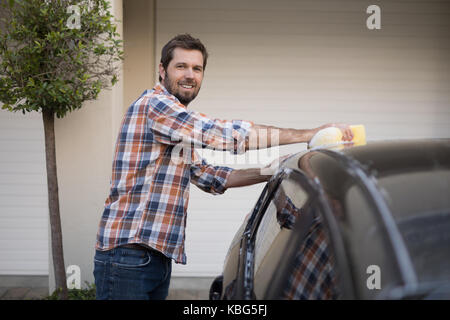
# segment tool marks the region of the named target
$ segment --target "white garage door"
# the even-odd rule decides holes
[[[36,113],[24,115],[20,113],[11,113],[1,109],[0,114],[0,275],[48,275],[48,217],[47,191],[43,129],[41,115]]]
[[[450,3],[445,1],[375,1],[381,7],[381,30],[369,30],[365,22],[369,16],[365,11],[373,1],[348,0],[268,1],[255,1],[165,0],[157,2],[157,60],[162,46],[174,35],[188,32],[201,39],[206,45],[210,53],[203,86],[199,96],[189,107],[214,117],[228,119],[247,119],[260,123],[286,127],[307,128],[338,121],[365,125],[369,140],[408,138],[450,137]],[[224,196],[213,197],[202,193],[193,186],[187,228],[188,266],[175,266],[173,275],[211,276],[220,272],[227,247],[244,216],[256,200],[262,185],[236,190],[228,190]]]

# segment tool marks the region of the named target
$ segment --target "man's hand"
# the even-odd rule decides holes
[[[347,141],[351,141],[353,138],[353,133],[349,126],[349,125],[341,123],[330,123],[323,125],[312,130],[314,131],[308,142],[310,142],[310,141],[315,134],[321,130],[330,127],[335,127],[340,129],[343,135],[342,140]]]
[[[291,154],[287,154],[289,155],[286,155],[276,159],[266,166],[262,168],[261,169],[261,175],[267,175],[272,176],[278,169],[281,163],[282,162],[289,157],[293,155]]]

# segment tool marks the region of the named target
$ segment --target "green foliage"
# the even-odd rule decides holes
[[[100,91],[117,83],[118,62],[123,59],[122,44],[111,14],[109,0],[83,0],[79,1],[57,0],[10,0],[1,2],[4,17],[0,23],[0,102],[4,102],[3,109],[26,112],[34,111],[51,110],[59,117],[63,117],[66,113],[82,107],[84,101],[96,99]],[[68,9],[70,5],[77,5],[79,9],[79,29],[67,23],[73,21],[74,13]]]
[[[87,282],[85,282],[87,288],[83,289],[69,289],[68,292],[68,300],[95,300],[96,296],[96,291],[95,284],[90,284]],[[44,299],[45,300],[59,300],[59,291],[55,290],[52,294]]]

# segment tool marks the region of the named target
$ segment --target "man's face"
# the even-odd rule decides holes
[[[173,51],[173,58],[169,63],[166,71],[160,63],[159,69],[162,80],[162,83],[171,94],[178,98],[180,102],[186,106],[196,97],[200,89],[203,78],[203,56],[201,52],[197,50],[188,50],[181,48],[175,48]]]

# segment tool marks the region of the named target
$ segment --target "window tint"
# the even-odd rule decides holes
[[[450,213],[450,170],[446,170],[441,170],[409,172],[386,176],[378,178],[378,184],[385,192],[385,198],[395,219],[399,220],[415,216],[423,215],[427,215],[431,213]]]
[[[377,268],[380,272],[380,284],[379,289],[383,290],[391,286],[400,285],[400,276],[395,258],[385,230],[377,217],[379,214],[370,202],[365,194],[358,185],[354,185],[348,189],[343,200],[345,214],[340,221],[346,245],[348,256],[351,262],[352,272],[354,278],[356,294],[363,299],[374,299],[380,291],[371,289],[367,284],[373,268]]]
[[[327,236],[321,219],[319,214],[311,212],[312,216],[317,215],[308,229],[306,235],[298,244],[293,260],[289,263],[288,276],[285,282],[281,298],[289,300],[320,300],[337,299],[339,295],[335,264],[329,240]],[[318,210],[317,206],[311,206],[307,210]]]
[[[362,186],[361,182],[347,171],[346,167],[331,157],[323,154],[318,153],[311,156],[310,164],[320,180],[343,241],[345,256],[339,257],[341,262],[344,258],[349,267],[353,282],[353,291],[357,298],[370,299],[374,298],[384,289],[401,284],[401,277],[399,270],[398,263],[388,236],[382,222],[382,218],[372,198]],[[380,290],[367,285],[373,269],[380,270]]]
[[[450,280],[450,170],[439,169],[441,170],[410,172],[392,175],[379,178],[379,185],[383,188],[386,201],[395,219],[401,234],[405,242],[418,277],[420,282],[441,281]]]
[[[254,292],[257,299],[264,299],[268,289],[275,290],[267,287],[274,278],[279,276],[280,271],[284,273],[279,281],[282,285],[280,298],[289,299],[318,299],[335,298],[333,269],[331,264],[328,245],[320,220],[314,219],[313,206],[313,196],[302,186],[300,181],[291,176],[282,181],[270,202],[257,230],[255,241],[254,285]],[[301,242],[292,244],[291,241],[298,241],[296,223],[307,223],[301,237]],[[304,217],[307,212],[311,219],[307,220]]]
[[[254,291],[257,298],[261,299],[263,298],[270,279],[277,267],[280,260],[284,258],[283,255],[287,242],[292,232],[292,228],[298,215],[300,214],[302,206],[308,201],[308,194],[297,182],[286,177],[280,184],[269,204],[261,220],[257,230],[255,239],[254,282]]]

